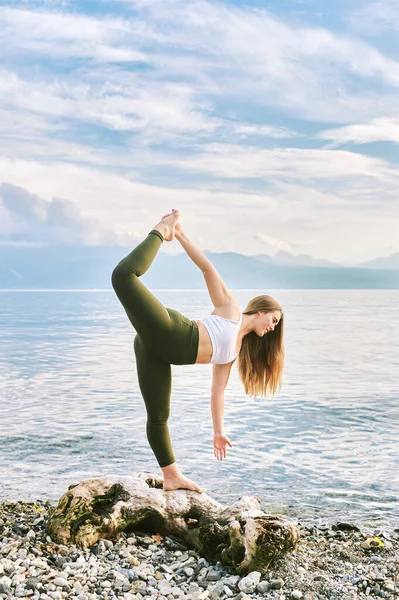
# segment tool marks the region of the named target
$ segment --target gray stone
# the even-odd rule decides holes
[[[206,577],[208,581],[216,581],[220,580],[222,576],[221,573],[215,570],[210,570],[207,575],[207,577]]]
[[[377,555],[372,555],[374,556],[371,556],[369,560],[370,560],[370,562],[374,563],[381,562],[381,557]]]
[[[218,581],[217,583],[210,588],[208,588],[208,590],[210,594],[210,599],[213,600],[218,600],[220,597],[224,592],[224,585],[223,581]]]
[[[267,581],[262,581],[258,583],[256,587],[256,591],[261,594],[264,594],[269,590],[270,586],[269,582]]]
[[[200,583],[206,580],[208,571],[207,567],[202,567],[204,568],[201,568],[199,573],[198,574],[196,580]]]
[[[184,596],[184,592],[179,588],[177,587],[173,587],[171,593],[174,597],[174,598],[182,596]]]
[[[225,578],[226,583],[233,586],[233,587],[237,584],[240,579],[240,576],[238,575],[230,575],[229,577]]]
[[[173,570],[168,566],[164,564],[160,564],[159,567],[161,570],[169,574],[172,574],[173,572]]]
[[[39,583],[39,578],[37,577],[28,577],[25,583],[25,587],[28,589],[35,589]]]
[[[235,600],[252,600],[251,596],[248,595],[243,592],[240,592],[239,594],[235,596]]]
[[[239,581],[238,586],[241,591],[247,594],[251,594],[255,591],[256,587],[260,580],[261,574],[259,571],[253,571],[245,577]]]
[[[271,580],[270,585],[271,589],[282,589],[285,583],[283,579],[279,578],[277,579]]]

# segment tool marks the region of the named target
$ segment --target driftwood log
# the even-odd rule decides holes
[[[55,542],[65,544],[75,544],[82,548],[87,548],[104,538],[112,539],[116,533],[123,531],[140,531],[170,536],[195,549],[210,561],[220,560],[222,564],[232,566],[242,575],[255,570],[264,574],[274,559],[294,548],[299,539],[299,533],[295,525],[281,516],[268,515],[261,511],[258,498],[244,495],[230,506],[223,506],[206,494],[187,490],[163,491],[162,478],[156,474],[145,472],[125,477],[112,476],[86,480],[70,486],[55,508],[51,510],[46,529]]]

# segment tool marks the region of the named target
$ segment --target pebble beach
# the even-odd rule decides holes
[[[124,600],[207,600],[245,599],[286,600],[296,599],[311,600],[332,599],[343,600],[370,598],[394,599],[399,597],[399,528],[379,529],[362,528],[354,524],[339,522],[332,524],[296,524],[301,533],[301,540],[294,551],[274,562],[265,575],[255,571],[244,577],[218,563],[212,564],[194,550],[186,547],[177,540],[155,533],[128,531],[119,533],[114,540],[102,540],[85,551],[75,546],[57,545],[46,532],[45,527],[52,504],[48,501],[4,503],[0,505],[0,599],[24,598],[38,600],[93,600],[97,599]]]

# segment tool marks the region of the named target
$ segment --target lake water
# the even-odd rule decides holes
[[[246,398],[234,365],[225,396],[225,429],[234,446],[222,463],[213,457],[210,405],[211,365],[174,366],[170,429],[176,457],[184,473],[201,484],[211,496],[227,505],[244,493],[260,496],[264,510],[292,516],[301,521],[325,522],[342,519],[369,526],[398,526],[399,506],[398,311],[398,292],[381,290],[270,290],[285,310],[286,358],[283,388],[272,400]],[[134,332],[113,291],[0,291],[0,500],[24,500],[47,499],[56,502],[71,483],[108,474],[124,475],[145,470],[160,472],[145,435],[146,412],[138,387],[133,348]],[[166,306],[174,308],[191,318],[201,318],[212,311],[205,291],[153,291]],[[264,292],[257,290],[235,291],[242,309],[250,298]]]

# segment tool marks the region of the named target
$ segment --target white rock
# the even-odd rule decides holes
[[[160,580],[158,583],[158,588],[161,594],[166,596],[171,593],[172,593],[172,586],[168,583],[163,580]]]
[[[53,582],[55,586],[60,587],[66,587],[69,585],[66,579],[62,577],[56,577]]]
[[[40,558],[37,558],[31,562],[31,565],[37,568],[41,569],[45,569],[49,566],[48,565],[44,560]]]
[[[3,558],[2,561],[1,560],[4,570],[3,572],[8,573],[10,573],[14,571],[14,562],[6,558]]]
[[[181,596],[185,596],[183,590],[176,586],[174,586],[173,588],[172,586],[172,591],[171,593],[174,598],[180,598]]]
[[[29,530],[25,537],[29,540],[30,539],[32,539],[36,537],[36,536],[35,532],[31,529],[32,530]]]
[[[241,591],[247,594],[250,594],[254,592],[258,583],[259,583],[261,577],[261,573],[257,571],[253,571],[245,577],[239,581],[238,586]]]
[[[306,573],[306,569],[302,567],[298,567],[297,569],[297,573],[301,575],[304,575]]]
[[[303,596],[302,592],[298,590],[294,590],[291,595],[292,598],[296,600],[299,600]]]

